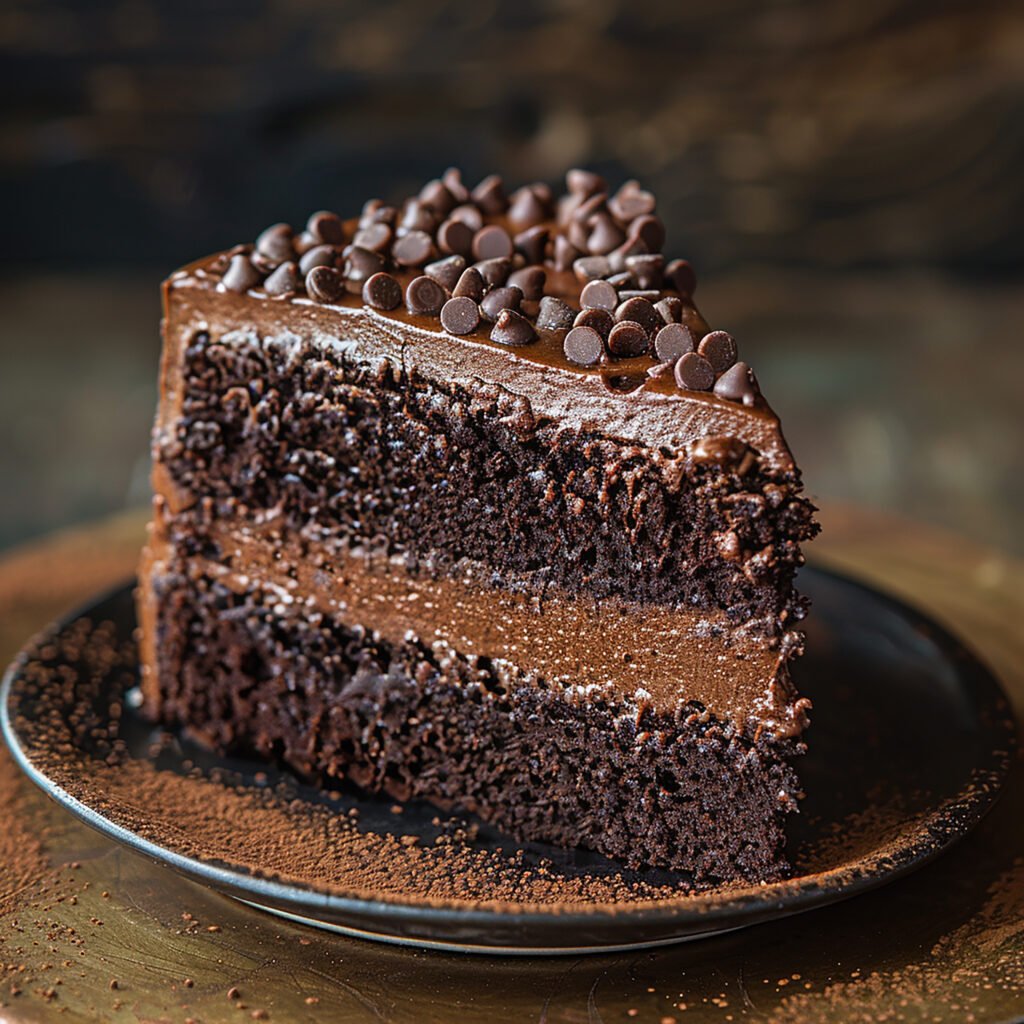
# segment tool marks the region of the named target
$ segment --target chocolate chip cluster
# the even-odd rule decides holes
[[[221,288],[241,293],[259,287],[270,297],[289,297],[303,291],[313,301],[331,303],[358,294],[367,306],[388,313],[404,303],[410,314],[438,319],[446,333],[463,336],[485,331],[491,341],[513,347],[531,345],[543,334],[560,333],[562,354],[573,365],[589,367],[649,356],[651,376],[672,375],[680,389],[714,392],[721,397],[753,405],[758,394],[753,374],[738,358],[735,340],[725,331],[711,330],[692,302],[697,280],[687,260],[666,261],[661,251],[666,236],[653,195],[631,180],[611,195],[603,178],[585,170],[568,171],[565,194],[557,198],[545,183],[527,184],[507,197],[502,180],[493,174],[469,190],[458,172],[454,167],[397,207],[375,198],[366,203],[351,238],[339,216],[323,210],[312,215],[300,234],[286,224],[271,225],[251,247],[239,247],[224,258]]]

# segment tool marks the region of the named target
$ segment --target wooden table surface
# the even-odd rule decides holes
[[[566,1022],[813,1021],[1009,1021],[1024,1015],[1024,768],[1017,763],[1003,798],[974,834],[932,865],[873,894],[781,922],[652,952],[554,959],[509,959],[429,953],[372,944],[291,925],[192,884],[97,835],[19,780],[6,753],[0,756],[0,857],[16,852],[35,868],[23,877],[0,872],[0,1021],[227,1021]],[[972,643],[1002,677],[1021,719],[1024,703],[1024,564],[936,531],[853,509],[826,508],[823,535],[813,546],[813,559],[876,583],[924,608]],[[131,574],[143,534],[143,516],[134,513],[12,552],[0,562],[0,656],[7,660],[29,635],[50,619]]]

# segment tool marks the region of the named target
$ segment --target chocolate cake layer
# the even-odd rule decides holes
[[[450,564],[465,556],[482,562],[500,574],[538,574],[537,582],[636,600],[724,608],[734,621],[782,617],[774,632],[801,612],[790,582],[801,559],[799,543],[813,532],[810,504],[799,495],[799,480],[791,464],[774,465],[739,439],[706,438],[684,449],[656,448],[545,417],[499,387],[470,389],[423,377],[430,365],[421,357],[415,371],[370,355],[371,345],[349,345],[341,322],[333,339],[310,327],[302,340],[267,313],[269,336],[252,333],[252,309],[233,315],[217,297],[217,319],[207,314],[198,333],[190,299],[171,307],[167,335],[185,347],[174,360],[181,373],[173,428],[158,435],[157,459],[180,507],[206,496],[243,503],[252,513],[273,508],[295,530],[318,527],[329,539],[371,541],[385,538],[390,549]],[[603,396],[603,402],[622,403],[623,396]]]
[[[396,644],[370,629],[284,601],[278,589],[215,578],[191,563],[168,564],[147,582],[154,597],[156,666],[163,684],[161,718],[188,723],[200,738],[217,749],[279,757],[306,776],[346,777],[370,791],[383,791],[400,800],[423,796],[442,807],[472,811],[518,838],[592,848],[631,867],[656,865],[690,873],[697,884],[736,878],[768,881],[784,872],[782,817],[799,796],[799,784],[787,761],[802,749],[798,742],[764,735],[753,741],[692,703],[682,702],[672,714],[597,686],[571,689],[530,678],[517,666],[458,652],[411,635]]]

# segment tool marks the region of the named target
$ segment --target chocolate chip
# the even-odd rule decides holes
[[[606,281],[598,279],[589,282],[583,287],[580,297],[581,305],[585,308],[595,308],[613,311],[619,303],[618,293],[612,285]]]
[[[262,274],[267,274],[278,267],[282,261],[265,255],[257,250],[253,250],[250,255],[250,260],[253,266]]]
[[[665,239],[665,229],[660,219],[654,216],[649,215],[639,217],[632,221],[629,227],[628,236],[630,240],[638,239],[646,245],[648,252],[655,253],[662,249]]]
[[[468,205],[461,205],[452,210],[449,216],[448,220],[459,220],[466,224],[474,234],[482,228],[483,224],[483,218],[476,206]]]
[[[738,350],[735,340],[728,332],[717,330],[706,335],[699,343],[698,352],[710,363],[716,374],[721,374],[732,366],[738,358]]]
[[[540,300],[536,321],[539,328],[547,330],[564,330],[572,327],[575,311],[563,301],[553,296],[544,296]]]
[[[653,304],[660,300],[661,292],[657,289],[622,289],[619,293],[619,298],[624,301],[635,298],[642,298]]]
[[[532,188],[527,186],[519,189],[513,194],[507,216],[513,227],[520,231],[542,223],[548,219],[548,212]]]
[[[405,298],[407,308],[410,313],[422,315],[437,315],[444,304],[447,297],[442,287],[430,277],[421,276],[412,280],[407,287]]]
[[[431,208],[441,217],[446,216],[457,203],[456,199],[441,180],[433,179],[423,186],[419,194],[420,201]]]
[[[574,247],[564,235],[559,234],[555,236],[553,260],[555,269],[562,272],[569,270],[581,255],[580,251]]]
[[[476,267],[468,267],[460,276],[452,292],[454,297],[467,297],[478,303],[483,297],[485,288],[484,281]]]
[[[238,254],[246,254],[250,252],[250,247],[243,244],[234,246],[230,249],[219,253],[209,262],[209,269],[213,272],[222,275],[228,268],[231,258]]]
[[[272,260],[279,262],[291,259],[294,255],[293,242],[293,231],[290,225],[283,223],[277,223],[264,230],[258,237],[255,244],[256,251]]]
[[[647,254],[634,254],[625,257],[625,266],[633,276],[638,288],[644,290],[652,289],[660,290],[663,284],[664,272],[664,256],[659,253],[651,253]]]
[[[481,181],[471,192],[472,199],[482,212],[489,215],[498,215],[505,212],[507,208],[507,200],[505,195],[503,181],[498,175],[490,175]]]
[[[544,261],[545,251],[550,233],[548,228],[539,225],[527,229],[515,236],[513,240],[516,251],[522,254],[528,264],[539,264]]]
[[[512,241],[507,231],[496,225],[486,225],[475,234],[472,244],[472,252],[477,260],[484,260],[510,257],[514,251]]]
[[[624,288],[631,288],[635,283],[632,274],[627,271],[619,271],[621,272],[611,274],[606,280],[610,284],[617,289]]]
[[[641,189],[635,180],[630,180],[623,184],[614,197],[609,200],[609,208],[615,218],[623,224],[627,224],[637,217],[653,213],[656,205],[655,198],[652,193]]]
[[[475,266],[488,287],[502,286],[506,281],[511,270],[511,261],[506,258],[494,258],[478,262]]]
[[[590,281],[605,278],[611,271],[606,257],[601,255],[577,258],[572,264],[572,268],[577,280],[584,284]]]
[[[604,192],[608,189],[605,179],[596,173],[583,169],[573,168],[566,173],[566,187],[570,194],[579,195],[585,198],[599,192]]]
[[[566,229],[568,225],[572,222],[572,217],[578,207],[584,202],[587,197],[581,194],[571,193],[567,193],[559,197],[556,206],[556,220],[559,227]]]
[[[573,327],[589,327],[597,331],[603,338],[607,338],[615,322],[612,314],[607,310],[596,308],[589,308],[581,311],[576,315],[573,323]]]
[[[343,296],[346,290],[344,279],[340,271],[335,268],[326,266],[318,266],[310,270],[305,279],[305,287],[309,297],[319,302],[335,302]]]
[[[338,215],[329,211],[317,211],[310,216],[306,225],[306,231],[320,243],[335,245],[342,245],[345,241],[344,225]]]
[[[393,233],[390,226],[382,222],[376,222],[358,230],[353,239],[353,244],[367,250],[384,253],[391,241]]]
[[[670,296],[655,302],[655,308],[663,320],[667,324],[680,322],[680,314],[682,306],[682,302],[678,297]]]
[[[287,295],[297,291],[300,283],[299,271],[294,261],[287,261],[280,264],[266,280],[263,286],[268,295],[279,296]]]
[[[304,231],[293,238],[293,248],[296,254],[301,256],[311,249],[319,244],[315,238],[308,231]]]
[[[665,270],[665,280],[683,295],[692,296],[695,292],[697,284],[695,272],[688,260],[677,259],[669,263]]]
[[[663,362],[670,361],[674,362],[686,354],[695,351],[696,346],[694,337],[687,327],[677,323],[670,323],[660,329],[655,337],[654,350],[657,358]]]
[[[460,296],[448,300],[441,309],[440,317],[443,328],[448,332],[455,335],[464,335],[472,333],[480,324],[480,313],[476,303],[470,297]]]
[[[592,254],[604,255],[616,248],[625,240],[625,235],[609,214],[596,214],[587,242],[587,248]]]
[[[607,201],[607,194],[603,191],[591,195],[580,203],[572,213],[571,221],[589,228],[593,226],[594,219],[599,213],[607,215],[606,205]]]
[[[505,309],[500,314],[490,334],[490,340],[509,346],[522,346],[530,343],[536,339],[536,333],[530,322],[518,313],[510,309]]]
[[[374,222],[377,211],[386,206],[381,198],[372,198],[365,201],[361,210],[359,221],[359,228]]]
[[[527,186],[534,194],[540,203],[548,210],[552,207],[554,200],[554,195],[550,186],[544,182],[533,182]]]
[[[509,275],[507,283],[520,289],[525,299],[533,301],[539,300],[542,296],[547,276],[545,270],[538,266],[528,266],[515,271]]]
[[[608,349],[613,356],[620,357],[629,357],[641,355],[648,350],[649,340],[647,330],[640,324],[633,321],[625,320],[617,323],[612,328],[608,335]]]
[[[583,224],[577,221],[571,221],[566,230],[566,237],[571,245],[582,253],[588,252],[589,229]]]
[[[747,364],[741,361],[736,363],[722,374],[714,386],[714,393],[719,396],[734,401],[739,401],[748,406],[754,405],[758,392],[757,383],[752,372]]]
[[[399,212],[397,208],[391,205],[386,205],[381,203],[368,213],[364,211],[364,215],[360,219],[359,226],[362,228],[374,223],[384,223],[394,229],[398,221]]]
[[[462,256],[467,256],[471,253],[474,234],[473,229],[463,220],[450,218],[441,225],[437,232],[437,241],[441,251]]]
[[[674,373],[676,382],[679,387],[686,390],[701,391],[706,391],[711,389],[715,382],[715,375],[713,369],[706,359],[696,353],[692,352],[683,355],[676,363]]]
[[[421,231],[428,234],[432,233],[441,219],[433,209],[417,199],[412,199],[407,201],[404,207],[400,224],[401,233],[415,231]]]
[[[612,272],[621,272],[626,270],[626,260],[633,255],[647,254],[649,250],[645,243],[640,238],[628,238],[625,243],[607,255]]]
[[[397,223],[398,212],[395,207],[385,204],[380,198],[374,198],[364,203],[358,223],[359,229],[374,223],[385,223],[392,227]]]
[[[424,268],[424,272],[440,284],[448,291],[452,291],[459,280],[463,272],[467,269],[464,257],[460,255],[454,255],[431,263]]]
[[[470,198],[469,190],[463,182],[461,171],[458,167],[449,167],[444,172],[441,179],[447,189],[452,196],[456,203],[461,204],[466,203]]]
[[[491,321],[497,321],[501,312],[507,309],[519,312],[523,294],[518,287],[496,287],[486,293],[480,303],[480,308],[484,316]]]
[[[568,360],[580,366],[590,366],[599,362],[604,351],[604,345],[601,335],[591,327],[575,327],[566,334],[563,344],[563,351]]]
[[[649,333],[655,333],[662,325],[662,320],[649,299],[641,297],[631,297],[622,302],[615,310],[615,318],[617,322],[630,321],[638,323]]]
[[[402,293],[401,286],[396,278],[386,272],[377,272],[366,280],[362,289],[362,297],[365,303],[375,309],[387,311],[397,308],[402,300]]]
[[[362,283],[375,273],[384,269],[384,258],[379,254],[353,245],[348,251],[345,263],[345,279],[360,287],[355,288],[356,292],[360,291]]]
[[[222,278],[221,285],[226,290],[239,293],[244,292],[258,285],[262,279],[262,275],[253,265],[248,256],[241,252],[231,257],[230,263]]]
[[[422,230],[415,229],[409,231],[394,242],[391,255],[395,262],[404,267],[419,267],[430,261],[434,257],[435,253],[433,242],[429,234]]]
[[[710,327],[699,312],[695,307],[684,302],[680,308],[680,312],[679,321],[690,328],[695,337],[702,338],[710,332]]]
[[[303,254],[299,262],[299,268],[304,276],[316,266],[335,266],[337,259],[338,251],[333,245],[321,244],[310,249]]]

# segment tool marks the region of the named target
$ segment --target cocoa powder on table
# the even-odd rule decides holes
[[[163,754],[180,739],[163,733],[144,755],[124,742],[124,726],[131,721],[122,696],[133,680],[135,654],[131,643],[119,641],[112,627],[77,623],[26,667],[24,698],[38,701],[34,717],[17,722],[33,762],[54,780],[110,818],[159,844],[204,861],[221,861],[252,872],[328,891],[349,892],[358,886],[388,900],[407,896],[444,903],[470,899],[522,907],[530,902],[557,902],[573,909],[601,897],[611,903],[686,896],[685,890],[615,874],[572,878],[557,864],[527,864],[513,845],[501,852],[474,846],[474,825],[462,818],[436,816],[431,840],[405,830],[411,808],[390,807],[392,829],[368,828],[357,805],[339,815],[336,793],[319,802],[293,784],[269,785],[270,773],[255,772],[247,782],[227,771],[202,771],[175,752],[177,769],[161,767]],[[1024,993],[1024,963],[1020,955],[1021,918],[1017,910],[1024,902],[1024,861],[1019,858],[994,884],[978,916],[946,934],[932,950],[931,960],[895,968],[874,967],[812,977],[798,971],[787,976],[750,979],[746,984],[774,992],[768,1020],[833,1020],[837,1012],[882,1019],[896,999],[913,1008],[947,997],[958,1000],[955,1019],[981,1019],[993,993]],[[82,891],[74,866],[55,864],[47,852],[47,821],[59,820],[4,753],[0,755],[0,915],[19,926],[0,930],[0,1005],[30,991],[46,1003],[60,1001],[59,966],[46,951],[56,939],[82,955],[85,939],[60,923],[56,905]],[[803,869],[827,871],[863,854],[899,824],[900,814],[881,808],[822,835],[818,848],[803,854]],[[724,990],[714,1003],[725,1014],[731,1005]],[[200,929],[189,914],[182,914],[189,930]],[[682,998],[671,1011],[685,1011]]]
[[[201,862],[225,865],[243,873],[337,895],[436,906],[458,906],[520,912],[531,907],[554,906],[570,911],[634,907],[662,900],[701,900],[684,877],[665,872],[632,873],[610,864],[577,868],[571,862],[520,849],[514,841],[476,842],[476,825],[466,818],[435,813],[429,826],[410,827],[407,815],[377,811],[372,823],[361,822],[360,813],[372,805],[352,795],[321,792],[284,777],[270,786],[263,771],[244,776],[215,761],[203,771],[191,761],[182,737],[165,732],[146,733],[150,749],[143,751],[127,742],[132,713],[124,700],[136,682],[137,656],[133,639],[120,635],[115,625],[81,619],[64,629],[27,661],[19,678],[22,706],[36,710],[19,718],[19,731],[32,761],[48,778],[111,821],[155,845]],[[878,802],[864,820],[851,820],[800,855],[800,883],[836,884],[848,866],[863,872],[868,859],[890,856],[887,839],[904,841],[914,819],[898,801]],[[714,889],[714,896],[740,896],[746,889],[740,884]]]
[[[49,869],[49,862],[44,851],[41,836],[29,826],[28,790],[30,785],[13,762],[5,749],[0,745],[0,918],[9,913],[17,906],[18,896]]]

